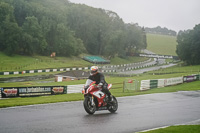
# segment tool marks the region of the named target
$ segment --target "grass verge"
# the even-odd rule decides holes
[[[0,102],[0,108],[10,107],[17,106],[32,105],[37,104],[41,104],[52,103],[61,102],[76,101],[83,100],[83,95],[79,93],[75,94],[71,94],[53,95],[47,96],[33,97],[15,98],[1,99]],[[158,88],[145,91],[135,91],[123,92],[122,88],[120,87],[115,88],[114,86],[112,90],[111,89],[111,93],[117,97],[128,96],[141,95],[145,94],[160,93],[172,92],[181,91],[191,91],[200,90],[200,81],[196,81],[194,82],[181,84],[181,85],[165,87],[163,88]]]
[[[200,125],[181,125],[177,126],[172,126],[165,128],[163,128],[155,130],[144,132],[147,133],[199,133],[200,129]],[[141,131],[140,133],[142,133]]]

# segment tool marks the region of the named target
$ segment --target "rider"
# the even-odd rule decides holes
[[[95,85],[96,84],[98,84],[98,87],[102,88],[102,91],[106,94],[107,94],[109,101],[111,101],[111,94],[108,88],[108,84],[106,82],[103,74],[98,72],[98,67],[96,66],[92,66],[90,69],[90,75],[88,79],[94,81],[96,81]],[[87,85],[86,85],[85,88],[86,91],[89,86]]]

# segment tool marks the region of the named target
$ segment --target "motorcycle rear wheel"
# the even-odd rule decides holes
[[[92,97],[85,97],[84,102],[83,101],[85,111],[89,114],[94,114],[96,110],[96,106],[95,103],[92,103],[91,98]],[[92,105],[93,104],[95,105]]]
[[[108,110],[112,113],[116,112],[118,108],[118,104],[117,99],[113,96],[112,95],[113,99],[112,103],[108,105]]]

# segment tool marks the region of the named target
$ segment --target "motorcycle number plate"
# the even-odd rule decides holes
[[[103,97],[105,94],[101,91],[97,91],[92,94],[99,98]]]

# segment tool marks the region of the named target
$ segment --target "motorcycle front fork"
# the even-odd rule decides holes
[[[90,97],[90,100],[93,107],[95,105],[94,101],[94,97],[92,97],[94,96]]]

